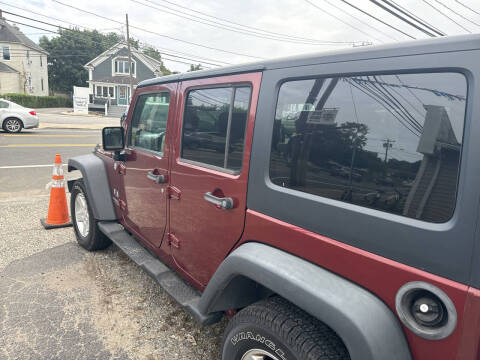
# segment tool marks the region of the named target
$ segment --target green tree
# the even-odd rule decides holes
[[[201,64],[197,64],[195,65],[191,64],[190,67],[190,69],[186,71],[188,71],[188,72],[200,70],[202,69],[201,66]]]
[[[59,29],[59,36],[49,39],[45,36],[40,38],[39,45],[49,52],[48,60],[49,62],[49,83],[52,90],[63,92],[71,92],[74,86],[85,86],[88,79],[88,73],[82,66],[123,39],[115,33],[102,34],[95,30],[94,31],[74,29],[65,30]]]
[[[164,75],[169,75],[177,72],[173,72],[165,67],[161,54],[157,49],[151,46],[148,46],[142,50],[144,54],[145,54],[151,57],[156,60],[161,62],[160,70],[161,70]]]

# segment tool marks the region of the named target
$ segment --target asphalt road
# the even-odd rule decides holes
[[[44,193],[45,186],[51,179],[53,161],[56,153],[60,154],[65,165],[71,157],[91,152],[95,145],[101,142],[101,130],[88,130],[38,129],[34,130],[24,130],[18,134],[8,134],[0,131],[0,197],[13,197],[20,192],[27,192],[33,195]]]
[[[221,337],[227,320],[210,327],[202,327],[164,292],[144,271],[133,263],[114,245],[104,251],[89,253],[77,245],[72,227],[45,231],[38,220],[47,214],[49,196],[44,186],[50,181],[54,156],[59,152],[65,164],[70,157],[90,152],[101,139],[100,130],[37,129],[24,131],[16,136],[0,132],[0,285],[0,359],[51,359],[59,360],[82,359],[126,359],[153,360],[168,359],[203,360],[219,359]]]

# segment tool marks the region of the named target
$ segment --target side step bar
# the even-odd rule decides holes
[[[221,312],[206,314],[201,313],[198,308],[198,304],[201,297],[200,293],[185,282],[175,273],[138,243],[136,239],[125,231],[122,225],[115,222],[98,222],[99,229],[109,238],[133,261],[144,269],[163,289],[181,305],[199,322],[204,325],[212,324],[219,321],[222,316]]]

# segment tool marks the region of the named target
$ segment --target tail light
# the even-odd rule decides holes
[[[28,113],[31,115],[36,116],[36,112],[33,110]]]

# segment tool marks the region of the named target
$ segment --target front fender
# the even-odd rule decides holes
[[[68,172],[75,170],[79,170],[82,174],[83,179],[86,189],[89,202],[92,208],[93,214],[96,220],[108,221],[117,220],[117,217],[114,210],[109,182],[104,161],[93,153],[90,154],[82,155],[71,158],[68,162]],[[67,183],[70,191],[73,182],[72,180]]]
[[[232,304],[232,301],[222,298],[224,289],[232,289],[231,283],[239,279],[249,279],[283,297],[328,325],[342,338],[350,354],[352,360],[411,360],[411,356],[405,336],[397,319],[392,312],[378,297],[361,287],[341,277],[305,260],[275,248],[263,244],[250,242],[241,246],[225,259],[210,281],[204,292],[198,305],[199,312],[204,314],[225,309],[219,308],[219,304]],[[237,296],[243,296],[241,286],[234,286]],[[230,291],[228,296],[234,296]]]

